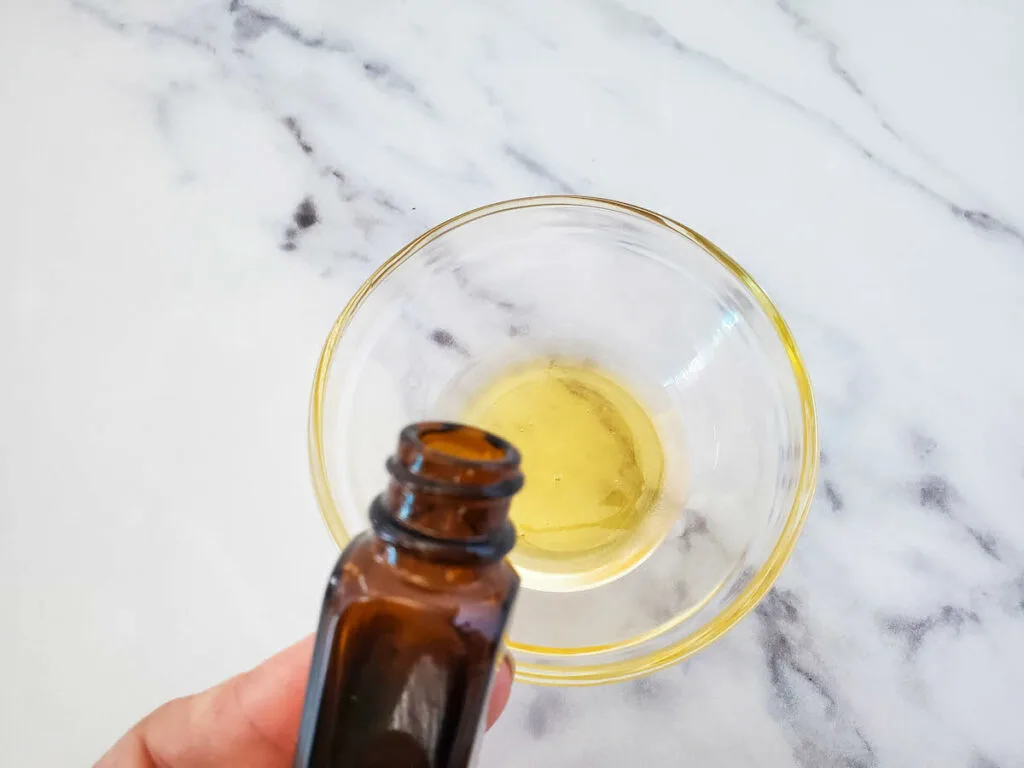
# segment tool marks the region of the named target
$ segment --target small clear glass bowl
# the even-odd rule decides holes
[[[496,203],[462,214],[426,232],[391,257],[359,289],[341,313],[328,338],[316,372],[310,415],[310,452],[315,487],[323,517],[340,548],[367,525],[369,502],[385,487],[384,463],[402,426],[413,421],[459,417],[459,397],[480,374],[523,361],[559,357],[587,360],[626,386],[649,411],[662,439],[666,462],[662,506],[672,517],[656,546],[627,571],[587,588],[549,588],[525,574],[507,643],[516,658],[518,679],[541,684],[580,685],[631,679],[679,661],[721,637],[765,596],[793,549],[813,495],[818,459],[815,416],[809,380],[788,328],[767,296],[743,269],[703,236],[665,217],[629,204],[583,197],[538,197]]]

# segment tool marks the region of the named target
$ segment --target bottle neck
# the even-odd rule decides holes
[[[449,423],[437,422],[410,425],[401,434],[397,451],[386,463],[391,478],[387,490],[375,500],[371,508],[371,521],[378,536],[392,544],[446,559],[496,560],[507,554],[515,544],[515,532],[509,519],[510,498],[523,486],[519,455],[515,448],[503,440],[476,428]]]

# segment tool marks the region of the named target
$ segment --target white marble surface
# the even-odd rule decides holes
[[[0,571],[0,765],[87,765],[137,716],[164,699],[206,685],[254,662],[311,629],[334,549],[315,510],[304,455],[308,385],[322,339],[342,303],[372,267],[410,237],[459,210],[506,197],[566,191],[622,198],[679,218],[719,243],[757,276],[790,321],[816,384],[824,454],[819,492],[801,543],[772,596],[732,634],[691,662],[630,685],[568,691],[521,688],[485,747],[483,765],[918,766],[1024,766],[1024,345],[1024,86],[1024,5],[1001,0],[878,3],[745,0],[712,3],[639,0],[331,3],[308,0],[5,0],[0,6]]]

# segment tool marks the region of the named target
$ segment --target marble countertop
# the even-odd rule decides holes
[[[998,0],[876,3],[793,0],[706,3],[663,0],[357,2],[39,0],[5,4],[0,25],[0,567],[0,764],[15,766],[86,765],[148,708],[246,667],[312,629],[334,548],[316,511],[306,464],[306,399],[319,347],[342,304],[371,269],[407,240],[451,214],[502,198],[561,192],[611,196],[661,211],[698,229],[745,265],[775,300],[793,328],[815,383],[823,453],[818,494],[799,547],[770,598],[727,637],[689,662],[635,683],[560,691],[522,686],[483,749],[485,766],[1023,766],[1024,683],[1024,152],[1014,151],[1024,133],[1024,6]]]

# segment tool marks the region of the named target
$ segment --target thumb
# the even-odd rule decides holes
[[[313,637],[309,636],[252,669],[203,692],[168,702],[143,719],[95,764],[95,768],[204,768],[227,765],[244,765],[248,768],[287,768],[293,761],[313,647]],[[501,714],[509,697],[513,676],[511,657],[506,657],[497,671],[487,712],[487,727],[491,726]]]
[[[292,763],[314,639],[310,636],[272,657],[251,671],[239,675],[203,692],[168,702],[143,719],[97,763],[96,768],[202,768],[227,765],[243,765],[255,768],[285,768]]]

